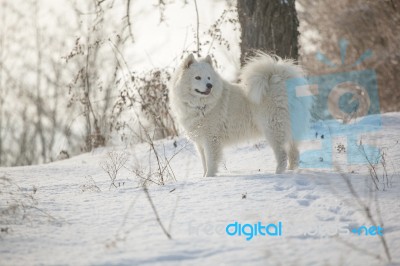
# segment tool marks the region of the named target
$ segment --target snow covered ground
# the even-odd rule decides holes
[[[148,190],[161,222],[173,239],[168,238],[159,225],[149,200],[134,174],[123,167],[119,173],[116,182],[117,188],[110,188],[110,179],[101,166],[110,151],[125,152],[130,155],[125,167],[141,170],[145,173],[149,171],[149,161],[154,172],[156,168],[154,157],[149,157],[149,144],[140,144],[132,148],[104,148],[66,160],[44,165],[8,168],[0,168],[0,265],[242,265],[388,265],[381,238],[376,235],[358,235],[349,231],[364,226],[372,226],[357,198],[351,193],[345,181],[345,176],[350,181],[363,204],[369,207],[375,223],[383,228],[383,235],[392,258],[392,265],[400,262],[400,178],[398,174],[400,167],[400,120],[400,112],[383,115],[383,128],[372,137],[376,145],[385,149],[390,187],[384,190],[371,192],[373,184],[366,165],[347,167],[338,159],[337,164],[345,174],[344,178],[333,169],[301,169],[280,175],[273,174],[275,166],[273,155],[269,147],[263,143],[256,145],[250,144],[233,147],[226,151],[225,163],[217,177],[203,178],[201,163],[192,144],[183,138],[155,142],[157,149],[162,156],[168,158],[177,181],[170,180],[163,186],[149,185]],[[250,240],[246,240],[246,236],[229,236],[225,231],[226,226],[234,222],[255,224],[282,223],[282,236],[255,236]],[[342,156],[344,152],[334,148],[335,158]],[[382,167],[377,167],[377,172],[382,173]]]

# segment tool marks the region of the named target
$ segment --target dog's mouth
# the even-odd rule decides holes
[[[211,88],[207,88],[206,91],[203,92],[197,89],[195,89],[196,92],[203,95],[209,95],[211,91]]]

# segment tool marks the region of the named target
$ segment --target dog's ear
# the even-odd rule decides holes
[[[196,61],[193,54],[190,54],[184,61],[183,65],[185,69],[189,68],[191,64],[192,64]]]
[[[211,65],[212,66],[213,65],[211,56],[209,55],[207,55],[205,59],[205,61]]]

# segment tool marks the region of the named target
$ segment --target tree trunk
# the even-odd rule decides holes
[[[298,58],[298,26],[299,24],[295,7],[295,0],[238,0],[237,4],[239,19],[241,26],[241,64],[243,64],[246,57],[250,56],[257,50],[274,53],[279,56],[285,58]]]

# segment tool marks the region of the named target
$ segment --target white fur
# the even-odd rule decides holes
[[[213,68],[210,57],[196,61],[193,55],[187,57],[172,78],[170,90],[170,98],[171,108],[179,123],[183,127],[190,139],[194,141],[201,157],[205,176],[213,176],[217,173],[218,164],[221,159],[223,147],[248,139],[267,138],[274,152],[277,163],[276,173],[282,173],[287,168],[287,161],[289,157],[289,168],[293,169],[298,166],[299,154],[297,147],[291,136],[290,120],[286,94],[285,81],[290,78],[303,76],[301,69],[290,60],[283,60],[276,56],[271,56],[260,52],[258,55],[249,60],[242,70],[240,84],[232,84],[222,79]],[[211,94],[205,95],[198,92],[207,92],[207,83],[212,84]],[[200,76],[200,80],[195,78]]]

